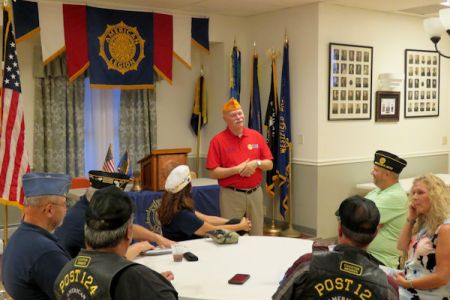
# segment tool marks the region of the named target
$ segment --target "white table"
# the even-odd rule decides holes
[[[302,255],[312,251],[312,240],[277,237],[246,236],[241,236],[238,244],[224,245],[217,245],[210,239],[203,239],[180,242],[186,246],[186,251],[190,251],[199,257],[199,262],[189,262],[184,259],[180,262],[174,262],[172,255],[148,256],[138,258],[136,262],[143,264],[159,272],[170,270],[174,273],[175,279],[171,282],[179,294],[179,299],[200,299],[217,300],[222,299],[226,300],[233,299],[259,300],[270,299],[277,289],[284,274],[294,261]],[[242,285],[228,285],[228,280],[236,273],[250,274],[250,279]]]
[[[365,195],[376,187],[375,184],[371,182],[372,183],[367,183],[357,184],[356,187],[357,191],[358,189],[358,194],[363,195]],[[405,191],[408,194],[412,186],[413,182],[416,177],[412,177],[410,178],[400,179],[399,182],[402,187]],[[448,186],[450,186],[450,174],[433,174],[435,175],[444,181],[444,183]]]

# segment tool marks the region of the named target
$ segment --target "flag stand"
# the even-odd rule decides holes
[[[279,236],[281,232],[281,229],[276,226],[275,223],[275,200],[273,196],[272,201],[272,216],[271,225],[270,227],[265,229],[264,232],[266,235],[275,236]]]
[[[289,178],[288,176],[289,182],[288,188],[289,190],[289,195],[288,199],[289,203],[288,205],[289,215],[289,224],[287,229],[283,231],[282,231],[281,235],[287,237],[292,237],[297,238],[302,236],[301,233],[293,228],[292,215],[292,196],[291,198],[292,193],[291,188],[292,190],[291,174],[292,176],[292,145],[293,144],[289,143],[289,156],[290,154],[289,163],[289,173],[288,171]]]

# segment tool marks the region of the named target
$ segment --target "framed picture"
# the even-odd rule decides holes
[[[330,43],[329,48],[329,82],[328,105],[328,120],[371,120],[372,89],[372,73],[373,47],[353,45]]]
[[[376,91],[376,106],[375,121],[399,121],[399,116],[400,92],[386,91]]]
[[[405,92],[404,96],[405,100],[405,105],[404,109],[406,118],[419,117],[432,117],[439,116],[439,92],[440,70],[440,57],[438,53],[434,51],[419,50],[405,49]]]

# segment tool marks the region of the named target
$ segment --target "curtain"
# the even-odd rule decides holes
[[[120,97],[120,90],[102,89],[91,89],[89,86],[89,80],[86,78],[85,95],[85,133],[85,173],[87,174],[89,170],[101,170],[110,143],[113,145],[113,156],[115,164],[120,160],[119,151]]]
[[[59,56],[45,66],[42,63],[42,57],[40,47],[36,47],[34,53],[34,61],[33,72],[35,79],[35,97],[34,132],[33,170],[44,172],[59,172],[66,173],[72,176],[83,176],[84,172],[84,75],[80,77],[71,84],[68,79],[65,55]]]
[[[137,162],[149,154],[151,150],[156,148],[157,144],[156,137],[157,120],[156,115],[156,99],[155,90],[122,90],[120,101],[120,148],[121,156],[127,149],[131,165],[134,170],[138,170],[138,166]]]

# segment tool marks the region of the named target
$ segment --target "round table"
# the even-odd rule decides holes
[[[277,289],[284,274],[294,261],[302,255],[312,251],[312,241],[308,240],[280,237],[252,236],[241,236],[238,244],[224,245],[215,244],[210,238],[180,242],[187,250],[198,256],[199,260],[195,262],[189,262],[184,259],[180,262],[174,262],[172,255],[148,256],[142,256],[134,260],[159,272],[171,270],[176,278],[171,282],[179,294],[179,299],[206,299],[211,300],[228,299],[252,299],[259,300],[270,299]],[[228,284],[228,280],[237,273],[250,274],[249,280],[242,285],[234,285]]]

